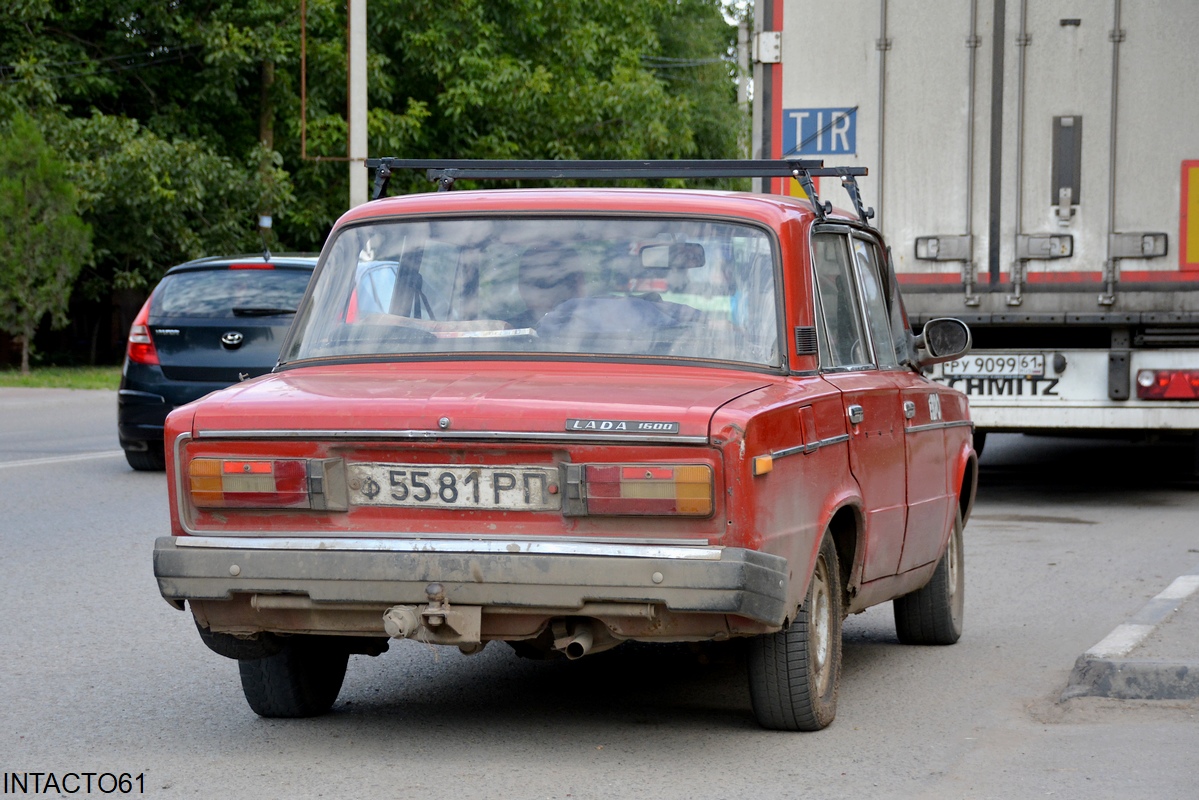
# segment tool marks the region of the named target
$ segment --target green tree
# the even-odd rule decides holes
[[[90,256],[91,230],[77,214],[77,196],[64,165],[46,143],[34,122],[26,115],[18,115],[0,136],[0,327],[22,340],[21,371],[28,374],[34,334],[41,320],[48,314],[54,327],[66,325],[66,311],[72,285],[83,264]]]
[[[117,288],[148,288],[171,265],[190,257],[259,248],[258,213],[273,214],[275,249],[318,250],[334,221],[347,209],[348,177],[346,155],[346,0],[306,0],[306,103],[301,106],[300,19],[298,0],[91,0],[87,3],[13,0],[0,4],[0,120],[25,110],[34,117],[80,187],[81,214],[95,229],[95,260],[80,282],[80,296],[107,303]],[[720,0],[370,0],[368,24],[369,148],[371,155],[476,158],[725,158],[738,156],[737,140],[746,123],[736,106],[733,78],[736,29],[725,21]],[[422,174],[393,176],[392,193],[430,190]]]
[[[251,148],[239,161],[221,153],[206,141],[179,137],[168,139],[141,125],[138,120],[95,113],[86,118],[48,117],[45,123],[59,157],[69,164],[80,187],[83,212],[95,229],[96,266],[85,275],[82,288],[87,298],[103,298],[112,288],[151,288],[168,266],[201,256],[261,249],[262,244],[254,224],[259,208],[284,206],[292,200],[291,180],[280,167],[278,154],[263,148]],[[262,181],[265,160],[272,180]]]

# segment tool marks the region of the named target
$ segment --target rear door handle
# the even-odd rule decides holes
[[[851,404],[847,410],[850,423],[855,425],[860,424],[864,419],[864,411],[863,407],[857,404]]]

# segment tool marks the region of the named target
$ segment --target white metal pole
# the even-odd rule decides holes
[[[367,122],[367,38],[366,34],[367,0],[348,0],[348,103],[347,120],[349,144],[349,208],[367,202],[368,175],[364,163],[368,153]]]

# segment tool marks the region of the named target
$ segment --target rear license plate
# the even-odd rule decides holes
[[[947,377],[1012,377],[1045,376],[1045,354],[1035,354],[974,354],[942,364],[942,374]]]
[[[532,466],[475,467],[417,464],[358,463],[348,465],[348,481],[352,503],[359,505],[392,506],[418,508],[527,510],[532,511],[557,510],[561,508],[558,469]]]

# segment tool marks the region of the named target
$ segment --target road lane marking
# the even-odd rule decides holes
[[[1154,630],[1155,626],[1140,624],[1121,624],[1088,651],[1087,655],[1102,658],[1112,658],[1126,655]]]
[[[1192,573],[1178,577],[1164,590],[1157,595],[1148,603],[1140,616],[1153,616],[1152,622],[1125,623],[1118,626],[1102,640],[1087,651],[1086,656],[1100,658],[1109,658],[1126,656],[1146,639],[1158,626],[1166,621],[1181,606],[1183,601],[1199,590],[1199,574]]]
[[[16,461],[0,462],[0,469],[23,467],[31,467],[100,459],[105,458],[110,458],[122,455],[124,451],[108,451],[39,458]]]

